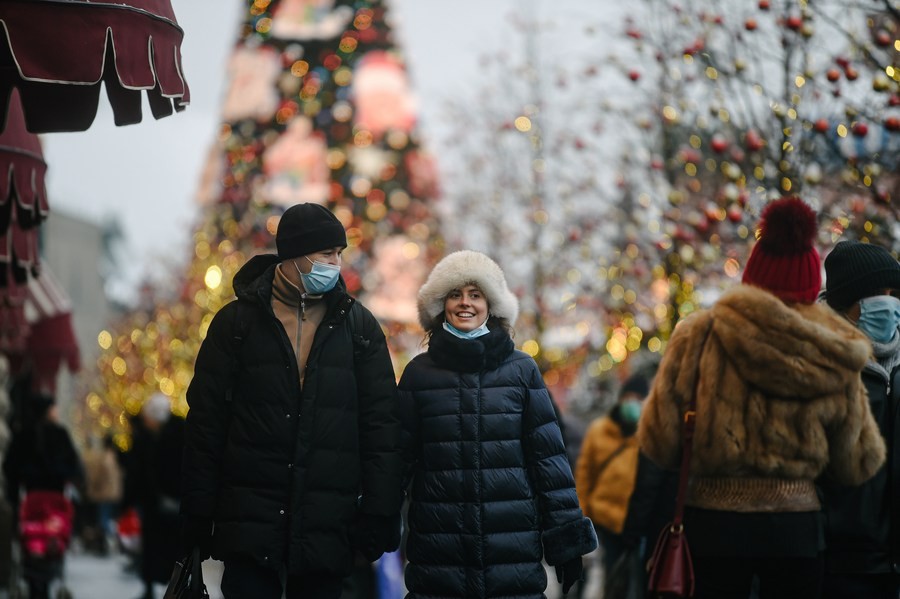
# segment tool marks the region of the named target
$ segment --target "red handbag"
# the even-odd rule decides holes
[[[683,419],[683,444],[678,487],[673,521],[664,527],[659,535],[652,555],[648,564],[648,593],[651,598],[662,597],[693,597],[695,589],[694,571],[687,539],[684,533],[683,516],[692,450],[696,413],[696,397],[700,379],[699,359],[711,329],[711,320],[698,354],[698,364],[694,385],[694,392],[688,403]]]
[[[693,566],[689,548],[682,524],[677,526],[673,524],[661,531],[649,563],[648,591],[651,597],[693,597],[695,584]]]

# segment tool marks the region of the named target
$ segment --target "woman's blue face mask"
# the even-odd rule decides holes
[[[455,336],[462,339],[473,339],[487,334],[490,332],[487,324],[487,319],[485,322],[477,328],[467,332],[461,331],[447,322],[443,322],[443,329]]]
[[[895,335],[900,324],[900,299],[889,295],[879,295],[861,299],[859,303],[860,315],[857,321],[857,327],[865,333],[875,342],[886,343],[892,340]]]

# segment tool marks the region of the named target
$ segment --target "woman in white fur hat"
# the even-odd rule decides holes
[[[518,313],[518,301],[508,288],[501,267],[482,253],[460,250],[439,261],[418,294],[419,316],[429,348],[408,364],[399,384],[408,480],[412,481],[405,581],[411,599],[429,596],[478,598],[515,596],[541,598],[547,584],[542,558],[554,567],[565,592],[582,576],[582,556],[597,547],[594,529],[579,507],[573,478],[551,400],[533,358],[515,349],[510,332]]]

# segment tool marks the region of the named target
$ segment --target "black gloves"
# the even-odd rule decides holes
[[[351,534],[351,544],[370,562],[377,560],[383,553],[394,551],[399,547],[401,532],[400,513],[390,516],[378,516],[359,512]]]
[[[575,582],[583,579],[583,567],[582,558],[580,556],[560,565],[555,566],[557,580],[562,586],[563,595],[567,594]]]
[[[183,550],[187,553],[192,552],[195,547],[199,547],[200,551],[200,559],[205,560],[209,558],[211,553],[213,523],[211,519],[207,518],[187,516],[184,521],[182,532],[182,542]]]

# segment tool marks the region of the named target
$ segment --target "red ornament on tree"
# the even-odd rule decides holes
[[[744,26],[747,31],[753,31],[757,29],[758,25],[756,19],[752,18],[747,18],[745,21]]]
[[[817,120],[814,124],[814,128],[816,132],[820,133],[824,133],[828,131],[829,127],[829,123],[826,119],[822,118]]]
[[[836,68],[831,68],[827,70],[826,75],[827,79],[831,82],[835,82],[839,80],[841,72]]]
[[[892,41],[892,37],[887,31],[883,30],[879,30],[875,36],[875,41],[878,46],[883,47],[887,47],[891,45]]]
[[[867,135],[868,131],[868,127],[865,123],[861,122],[856,122],[852,127],[852,133],[857,137],[863,137]]]
[[[759,0],[758,5],[759,9],[762,10],[769,10],[770,6],[770,1],[768,0]]]
[[[710,142],[710,146],[715,152],[720,153],[724,152],[728,147],[728,141],[722,137],[714,136]]]
[[[788,28],[794,31],[798,30],[802,27],[803,21],[802,17],[796,15],[792,15],[786,19],[785,24]]]
[[[889,131],[894,132],[900,131],[900,118],[894,116],[890,116],[885,119],[884,124],[885,129]]]
[[[760,135],[754,130],[752,129],[747,131],[746,136],[746,143],[748,150],[753,151],[758,151],[764,147],[764,142]]]

